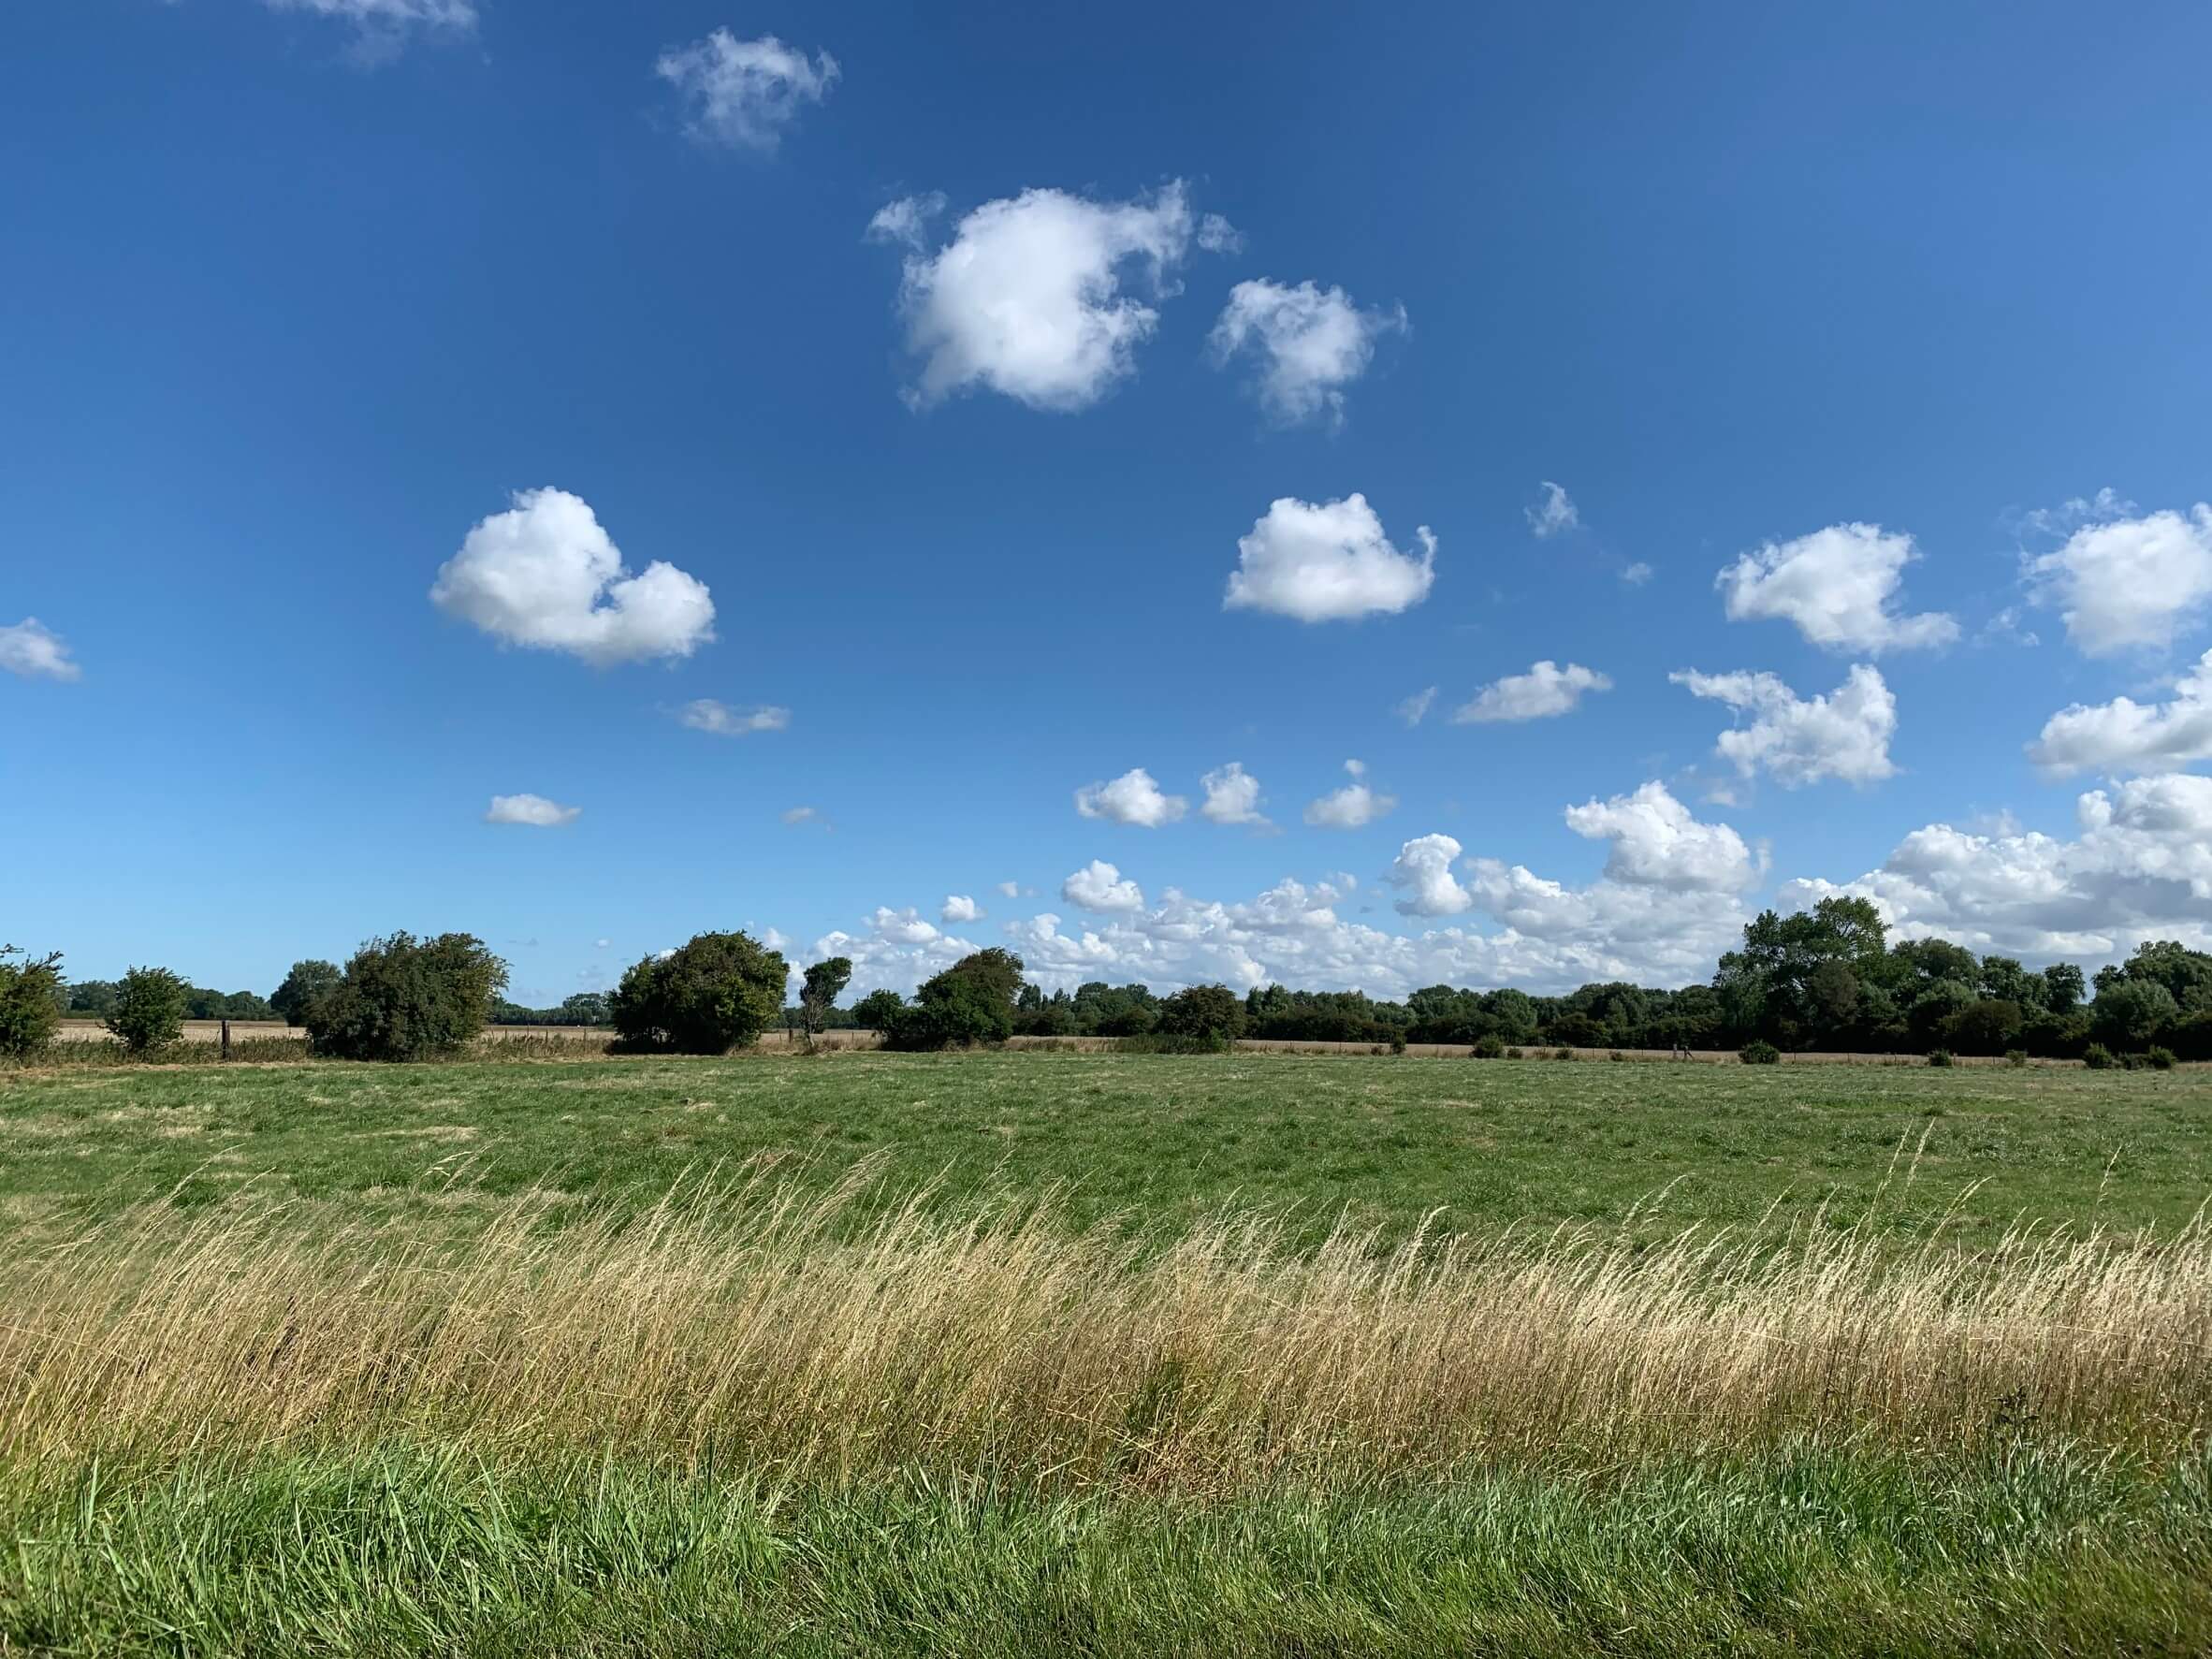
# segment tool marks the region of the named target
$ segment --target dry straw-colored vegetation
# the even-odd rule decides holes
[[[16,1460],[339,1445],[398,1434],[510,1453],[592,1448],[690,1463],[727,1456],[818,1478],[922,1465],[1006,1469],[1053,1480],[1227,1492],[1274,1478],[1371,1481],[1504,1458],[1749,1451],[1809,1440],[1904,1449],[1963,1448],[2020,1429],[2115,1448],[2166,1454],[2200,1437],[2212,1407],[2212,1233],[2117,1238],[2023,1230],[1972,1252],[1941,1239],[1903,1253],[1865,1229],[1799,1228],[1775,1237],[1688,1231],[1654,1249],[1611,1232],[1378,1241],[1342,1230],[1317,1251],[1288,1248],[1278,1219],[1230,1214],[1172,1239],[1117,1225],[1073,1230],[1044,1201],[1003,1201],[952,1221],[916,1202],[854,1226],[848,1210],[873,1175],[865,1166],[826,1198],[767,1174],[688,1185],[645,1214],[554,1226],[526,1199],[473,1244],[449,1249],[357,1230],[302,1239],[279,1212],[222,1205],[187,1223],[158,1209],[19,1266],[0,1297],[0,1453]]]

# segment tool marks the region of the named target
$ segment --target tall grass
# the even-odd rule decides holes
[[[2200,1224],[2167,1241],[2016,1230],[1991,1250],[1932,1243],[1901,1256],[1869,1230],[1806,1228],[1772,1240],[1689,1231],[1654,1249],[1597,1232],[1413,1239],[1393,1248],[1345,1229],[1313,1251],[1288,1248],[1279,1218],[1230,1214],[1172,1238],[1119,1226],[1073,1230],[1044,1202],[1002,1201],[947,1221],[914,1201],[871,1222],[846,1215],[871,1174],[865,1167],[825,1199],[769,1176],[686,1186],[643,1215],[546,1226],[545,1203],[518,1201],[474,1244],[453,1250],[347,1229],[303,1240],[274,1212],[231,1203],[185,1221],[159,1208],[21,1264],[0,1289],[0,1456],[20,1463],[111,1453],[317,1448],[399,1435],[516,1454],[597,1450],[688,1464],[727,1456],[815,1479],[919,1466],[998,1469],[1068,1484],[1227,1493],[1279,1480],[1362,1482],[1431,1475],[1496,1459],[1754,1453],[1786,1444],[1969,1449],[2017,1433],[2164,1456],[2199,1439],[2212,1409],[2212,1235]]]

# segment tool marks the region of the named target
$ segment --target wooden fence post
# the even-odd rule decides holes
[[[231,1056],[231,1042],[230,1021],[226,1017],[221,1020],[220,1030],[220,1058],[226,1061]]]

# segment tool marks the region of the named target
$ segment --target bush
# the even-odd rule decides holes
[[[314,999],[305,1011],[304,1023],[318,1055],[356,1060],[402,1062],[427,1059],[458,1053],[482,1030],[507,979],[507,966],[473,935],[453,932],[428,939],[400,932],[366,941],[348,962],[338,983]]]
[[[880,1032],[887,1029],[905,1006],[904,998],[896,992],[889,989],[878,989],[860,998],[853,1006],[851,1014],[856,1026]]]
[[[1556,1047],[1550,1057],[1556,1061],[1573,1062],[1576,1057],[1574,1049],[1564,1045]]]
[[[968,955],[919,986],[914,1003],[901,1010],[884,1031],[887,1047],[914,1051],[1001,1042],[1011,1034],[1017,997],[1022,986],[1025,965],[1020,957],[996,946]]]
[[[1166,1055],[1214,1055],[1234,1052],[1234,1042],[1226,1037],[1199,1035],[1176,1035],[1157,1031],[1109,1040],[1113,1053]]]
[[[1524,1058],[1524,1052],[1521,1047],[1515,1046],[1506,1049],[1505,1057],[1510,1060],[1520,1060]]]
[[[52,1040],[61,1020],[59,952],[38,959],[15,946],[0,946],[0,1055],[18,1059],[37,1054]]]
[[[191,987],[169,969],[132,968],[119,983],[117,998],[105,1019],[105,1025],[132,1054],[142,1054],[175,1041],[181,1034]]]
[[[2007,1051],[2004,1057],[2008,1065],[2016,1069],[2024,1068],[2029,1064],[2029,1055],[2025,1050],[2015,1048]]]
[[[1949,1050],[1939,1048],[1929,1052],[1927,1056],[1927,1065],[1936,1068],[1951,1068],[1955,1063],[1954,1056]]]
[[[1160,1007],[1157,1030],[1165,1037],[1203,1041],[1215,1050],[1230,1048],[1244,1032],[1246,1015],[1242,998],[1223,984],[1203,984],[1187,987],[1168,997]]]
[[[2144,1057],[2148,1068],[2159,1070],[2170,1070],[2176,1066],[2176,1056],[2172,1050],[2161,1045],[2153,1045],[2147,1052]]]
[[[336,964],[322,959],[307,959],[294,963],[283,982],[268,999],[269,1008],[290,1026],[300,1026],[306,1024],[307,1012],[315,1000],[335,987],[342,977]]]
[[[609,1014],[623,1045],[628,1049],[714,1055],[752,1044],[781,1014],[788,975],[785,957],[740,931],[701,934],[663,956],[644,958],[627,970],[609,1002]]]
[[[1473,1043],[1472,1057],[1478,1059],[1493,1059],[1503,1057],[1506,1053],[1506,1046],[1496,1032],[1483,1034]]]
[[[2116,1063],[2111,1051],[2101,1043],[2092,1042],[2085,1049],[2082,1057],[2086,1066],[2091,1070],[2102,1070],[2112,1069]]]
[[[1781,1052],[1771,1043],[1763,1040],[1755,1040],[1739,1050],[1739,1057],[1741,1063],[1748,1065],[1775,1065],[1780,1063]]]
[[[1626,1061],[1628,1056],[1620,1050],[1612,1050],[1608,1057],[1610,1062],[1623,1063]]]

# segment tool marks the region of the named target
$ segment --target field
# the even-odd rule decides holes
[[[1251,1054],[1199,1057],[1015,1052],[370,1066],[79,1068],[0,1074],[0,1652],[2197,1652],[2212,1644],[2212,1246],[2197,1215],[2212,1187],[2212,1075],[2200,1071],[1582,1064]]]

